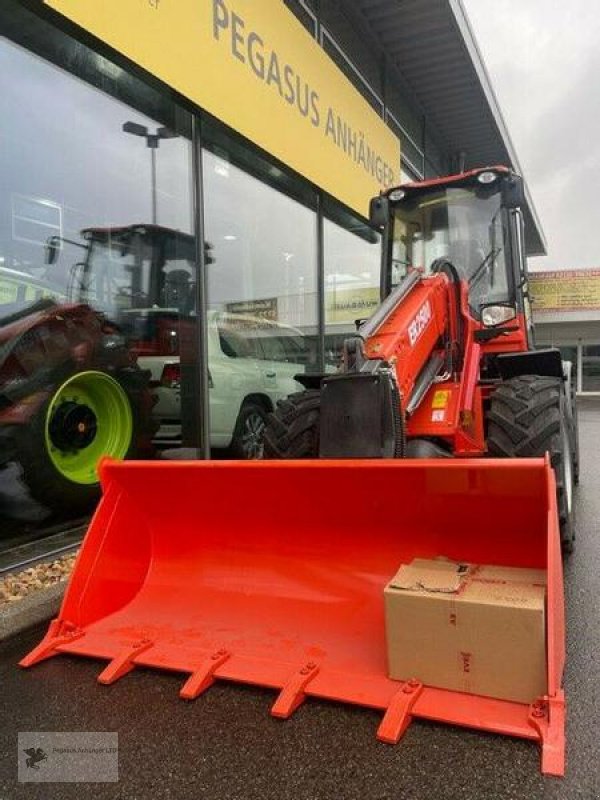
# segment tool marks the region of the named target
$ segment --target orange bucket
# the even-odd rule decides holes
[[[561,687],[564,658],[564,622],[562,573],[553,470],[545,460],[435,460],[199,462],[103,462],[100,472],[104,493],[81,548],[58,618],[52,622],[45,638],[20,664],[25,667],[62,652],[110,661],[98,679],[108,684],[141,665],[185,674],[180,696],[192,700],[219,678],[274,688],[279,693],[271,710],[275,716],[287,717],[309,696],[379,708],[385,713],[378,734],[383,741],[397,741],[413,716],[537,740],[542,746],[542,771],[554,774],[564,773],[564,698]],[[423,686],[418,680],[401,682],[387,678],[383,588],[402,562],[442,555],[457,561],[547,570],[547,645],[548,695],[523,704]]]

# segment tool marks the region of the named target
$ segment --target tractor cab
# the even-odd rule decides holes
[[[529,317],[524,301],[523,287],[526,279],[523,226],[520,208],[524,202],[522,180],[504,166],[476,170],[447,178],[406,184],[373,201],[371,207],[372,222],[385,229],[384,243],[385,253],[382,291],[385,297],[414,269],[428,276],[445,262],[453,267],[457,278],[467,284],[469,315],[486,327],[503,325],[523,314]]]
[[[71,267],[68,282],[68,295],[70,300],[92,306],[120,329],[137,355],[177,355],[181,319],[192,315],[195,307],[196,275],[196,258],[194,237],[159,225],[131,225],[122,227],[88,228],[83,230],[85,258]],[[55,262],[60,243],[54,236],[47,246],[47,262]]]

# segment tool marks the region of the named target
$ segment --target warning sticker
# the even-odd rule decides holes
[[[447,407],[451,393],[447,390],[439,390],[434,393],[432,404],[432,409],[444,409]]]
[[[434,422],[440,422],[444,421],[445,417],[445,409],[434,409],[432,412],[431,420]]]

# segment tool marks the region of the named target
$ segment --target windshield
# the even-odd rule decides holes
[[[392,286],[398,285],[410,267],[418,268],[428,273],[433,262],[440,258],[448,259],[455,267],[461,277],[469,282],[469,304],[476,315],[482,304],[511,301],[508,273],[507,235],[500,193],[466,188],[446,188],[411,197],[410,194],[393,208]]]
[[[125,309],[142,308],[148,306],[149,281],[152,252],[150,247],[139,242],[137,236],[109,237],[102,240],[95,237],[91,239],[89,258],[85,264],[81,264],[74,277],[73,294],[79,301],[89,303],[112,318]]]

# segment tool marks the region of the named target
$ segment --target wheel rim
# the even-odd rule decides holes
[[[91,485],[98,482],[97,466],[99,459],[105,455],[115,458],[123,458],[130,448],[133,432],[133,421],[131,407],[126,393],[117,381],[105,373],[93,371],[75,374],[59,387],[49,404],[45,424],[45,441],[48,455],[53,465],[62,476],[76,484]]]
[[[263,435],[265,427],[265,421],[259,413],[255,412],[248,415],[244,421],[243,431],[241,439],[242,449],[247,459],[257,459],[262,457],[263,451]]]

